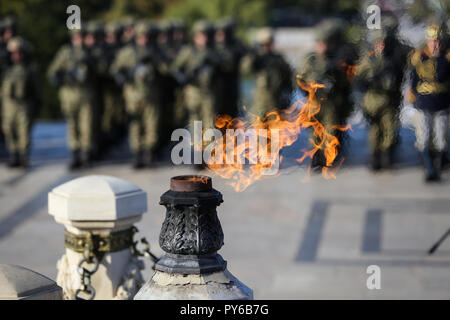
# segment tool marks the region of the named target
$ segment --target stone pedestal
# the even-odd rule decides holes
[[[108,176],[86,176],[68,182],[53,189],[49,194],[48,199],[49,213],[54,216],[55,220],[65,226],[65,242],[66,252],[57,263],[58,271],[57,282],[63,288],[65,300],[77,298],[75,294],[81,287],[80,262],[84,261],[81,266],[91,271],[96,265],[98,259],[98,270],[90,276],[90,283],[95,292],[94,299],[131,299],[144,282],[140,270],[144,267],[143,262],[133,255],[133,226],[147,210],[147,200],[146,193],[135,185],[123,180]],[[84,298],[89,298],[88,292],[78,294]]]
[[[182,299],[223,300],[242,300],[253,299],[253,292],[227,270],[227,263],[217,252],[223,245],[224,235],[217,214],[216,208],[223,201],[221,193],[212,188],[211,178],[204,176],[179,176],[171,179],[171,189],[162,195],[160,203],[167,208],[166,217],[161,230],[159,243],[161,248],[167,253],[156,263],[156,271],[152,277],[140,290],[133,299],[138,300]]]
[[[14,265],[0,264],[0,300],[62,300],[62,289],[52,280],[32,270],[19,266]]]

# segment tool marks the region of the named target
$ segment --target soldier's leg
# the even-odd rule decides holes
[[[438,172],[440,172],[442,168],[442,161],[447,151],[448,143],[449,114],[447,110],[439,111],[433,114],[433,144],[436,151],[436,155],[434,161],[435,166]]]
[[[31,123],[29,113],[27,108],[19,108],[17,111],[17,137],[18,149],[20,156],[20,165],[25,168],[28,167],[28,152],[30,144],[30,139],[29,139]]]
[[[93,107],[92,103],[86,101],[81,103],[79,112],[78,123],[79,136],[80,142],[81,156],[82,166],[89,166],[90,164],[93,148],[93,118],[94,116],[93,111]]]
[[[153,165],[155,148],[158,142],[159,124],[159,107],[154,104],[148,103],[143,110],[143,114],[142,118],[143,122],[143,134],[142,141],[143,139],[144,159],[144,163],[147,167]]]
[[[214,127],[214,123],[215,117],[214,110],[213,97],[210,95],[205,95],[201,101],[200,110],[200,117],[202,121],[204,130],[207,129],[212,128]]]
[[[381,115],[380,124],[381,128],[380,143],[380,150],[382,154],[382,167],[390,167],[392,164],[392,159],[398,127],[397,122],[397,114],[395,109],[391,108],[385,108]]]
[[[134,156],[134,160],[133,167],[136,169],[142,168],[144,166],[143,159],[143,144],[141,136],[143,125],[143,114],[137,114],[130,115],[129,128],[129,142],[130,148]]]
[[[439,176],[437,171],[433,163],[433,160],[431,156],[430,151],[431,140],[433,128],[433,117],[431,113],[427,111],[420,110],[418,114],[418,122],[416,138],[416,146],[420,153],[422,157],[423,163],[425,168],[426,178],[425,176],[426,181],[432,181],[439,180]]]
[[[15,167],[19,165],[19,160],[18,147],[16,141],[16,134],[15,130],[16,126],[15,115],[13,106],[5,102],[2,107],[2,128],[5,138],[6,143],[10,158],[8,162],[8,166]]]

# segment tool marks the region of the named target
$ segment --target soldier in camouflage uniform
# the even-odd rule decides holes
[[[10,160],[8,164],[11,167],[20,166],[26,168],[28,165],[28,153],[30,142],[29,138],[33,115],[36,109],[39,105],[40,100],[37,77],[38,73],[35,65],[31,64],[29,60],[30,50],[30,46],[26,41],[19,37],[12,37],[7,44],[7,49],[10,55],[10,64],[6,69],[3,76],[1,84],[2,108],[2,128],[6,138],[7,145],[10,155]]]
[[[419,123],[416,132],[416,147],[421,154],[425,170],[425,181],[430,182],[439,181],[443,162],[448,150],[449,103],[450,71],[450,51],[448,48],[448,35],[446,26],[432,23],[426,29],[426,43],[424,47],[414,51],[411,57],[411,86],[408,98],[415,106],[418,110]]]
[[[91,161],[92,151],[94,150],[93,129],[93,122],[95,103],[95,96],[93,90],[95,86],[95,74],[94,61],[85,48],[83,44],[83,33],[79,30],[71,30],[71,44],[63,46],[57,53],[48,70],[48,78],[52,84],[58,87],[61,106],[67,122],[69,147],[71,151],[71,160],[69,166],[72,170],[81,166],[89,166]]]
[[[339,19],[329,19],[319,23],[316,46],[315,52],[309,54],[300,70],[299,74],[304,81],[313,81],[325,85],[325,87],[317,89],[316,96],[321,105],[320,111],[316,116],[328,132],[337,137],[342,145],[342,132],[336,129],[337,125],[343,126],[352,111],[352,105],[350,99],[352,74],[351,73],[351,67],[355,64],[354,60],[356,56],[352,51],[352,47],[347,45],[344,36],[344,22]],[[322,150],[318,150],[314,155],[311,166],[314,168],[320,168],[326,165],[326,160]]]
[[[364,93],[363,102],[363,111],[370,125],[369,134],[369,138],[372,155],[372,161],[371,166],[374,171],[378,170],[382,168],[389,168],[392,163],[392,158],[400,124],[399,119],[400,106],[402,96],[401,89],[404,71],[407,59],[407,51],[404,47],[397,39],[393,29],[383,26],[383,30],[377,30],[369,31],[369,35],[372,37],[371,45],[368,51],[364,53],[357,67],[356,83]]]
[[[183,95],[183,87],[177,83],[174,91],[173,120],[173,127],[178,128],[186,126],[187,118],[188,118],[187,111],[185,108],[185,105]],[[172,37],[171,46],[174,57],[173,62],[181,51],[187,44],[186,25],[183,20],[171,20],[172,30]]]
[[[5,16],[0,22],[0,78],[8,66],[9,62],[9,54],[7,48],[7,44],[8,40],[17,35],[17,31],[18,25],[17,20],[12,16]],[[0,144],[4,138],[3,134],[0,129]],[[1,113],[0,115],[0,123],[1,121]],[[1,92],[0,94],[0,101],[1,99]]]
[[[174,117],[174,111],[176,95],[178,85],[175,78],[173,77],[171,73],[167,73],[162,76],[161,88],[162,86],[162,97],[159,124],[160,122],[159,145],[159,149],[170,142],[171,132],[175,129],[177,124]],[[173,36],[174,26],[172,21],[166,20],[159,24],[160,31],[158,37],[158,45],[165,57],[168,64],[171,65],[177,56],[177,51],[173,44]]]
[[[263,116],[268,112],[275,109],[283,109],[289,106],[293,80],[291,68],[282,56],[278,53],[274,51],[274,38],[273,33],[269,28],[264,28],[258,32],[258,43],[259,47],[256,51],[252,52],[245,57],[242,63],[242,68],[244,72],[256,73],[255,87],[253,93],[253,104],[251,108],[251,112],[259,116]]]
[[[211,41],[211,32],[212,28],[209,22],[201,20],[195,23],[193,28],[194,40],[194,44],[184,47],[179,54],[173,65],[174,73],[177,80],[181,85],[184,85],[184,100],[186,109],[188,113],[189,125],[193,125],[194,121],[203,121],[203,128],[212,128],[214,119],[214,83],[213,83],[219,60],[217,55],[214,51]]]
[[[107,136],[109,143],[116,143],[125,135],[126,125],[126,116],[125,105],[121,91],[121,89],[115,81],[110,72],[111,66],[122,46],[121,38],[123,31],[123,27],[121,23],[115,21],[107,24],[105,30],[106,34],[105,39],[105,46],[106,46],[104,59],[107,65],[108,73],[103,84],[103,101],[104,107],[101,125],[103,132],[107,133]]]
[[[89,21],[86,25],[83,40],[84,47],[92,61],[95,82],[93,82],[94,105],[93,112],[93,130],[92,134],[94,150],[92,150],[94,159],[102,154],[108,146],[108,138],[110,133],[108,130],[108,126],[103,127],[103,118],[105,111],[104,99],[105,87],[107,81],[110,76],[109,71],[109,64],[106,45],[104,41],[104,24],[98,21]]]
[[[215,48],[220,57],[221,61],[218,70],[216,85],[216,100],[215,105],[217,114],[227,114],[237,118],[238,115],[238,110],[240,83],[240,69],[241,61],[246,52],[244,47],[240,41],[236,39],[234,34],[235,22],[230,19],[223,19],[216,25],[215,40]]]
[[[136,169],[152,165],[155,157],[155,148],[158,141],[159,123],[159,116],[161,100],[161,84],[162,74],[168,72],[168,66],[161,52],[157,46],[157,39],[158,29],[155,24],[147,22],[141,22],[136,27],[135,43],[127,46],[121,50],[113,63],[111,67],[111,71],[118,84],[122,86],[126,105],[126,109],[129,116],[129,133],[130,145],[135,157],[134,166]]]

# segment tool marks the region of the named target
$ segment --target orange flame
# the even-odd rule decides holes
[[[228,184],[239,192],[244,190],[254,182],[264,177],[264,170],[270,169],[276,160],[270,152],[274,146],[271,138],[273,134],[272,130],[278,130],[278,143],[275,150],[277,156],[280,150],[293,144],[303,129],[312,128],[314,139],[309,139],[313,147],[309,150],[302,150],[302,156],[296,159],[299,164],[307,158],[312,158],[318,150],[322,150],[327,163],[322,169],[322,174],[325,179],[336,178],[335,172],[343,162],[332,168],[333,163],[337,156],[338,152],[337,148],[340,144],[336,136],[332,135],[316,117],[320,110],[320,103],[315,94],[318,89],[325,85],[310,81],[305,81],[297,74],[297,82],[300,88],[308,93],[308,98],[297,101],[290,108],[283,110],[272,110],[261,117],[254,115],[252,121],[247,121],[227,115],[218,115],[215,122],[216,127],[224,133],[223,137],[214,141],[217,150],[223,150],[219,156],[223,161],[207,164],[208,168],[221,177],[228,180]],[[238,143],[237,137],[229,134],[226,129],[241,129],[245,132],[252,128],[259,139],[263,128],[267,131],[267,150],[257,150],[249,148],[248,138]],[[270,159],[269,162],[258,161],[254,164],[248,164],[249,160],[255,159],[257,151],[267,153],[266,159]],[[229,156],[235,160],[240,157],[246,160],[246,164],[235,161],[231,163],[226,161]],[[226,140],[234,140],[233,150],[227,150]],[[329,128],[344,131],[350,128],[336,125]],[[310,167],[308,167],[306,180],[309,176]],[[279,164],[284,159],[280,155]],[[215,156],[215,151],[210,154]],[[279,172],[273,176],[278,176]]]
[[[184,180],[189,181],[199,182],[205,184],[209,183],[208,182],[208,177],[204,176],[188,176],[190,177],[185,177]]]

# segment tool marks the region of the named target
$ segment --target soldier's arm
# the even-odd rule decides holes
[[[133,53],[131,48],[125,48],[120,51],[114,60],[110,67],[110,73],[113,77],[117,84],[122,85],[129,80],[129,70],[133,65]]]
[[[64,71],[64,67],[68,56],[68,52],[69,48],[67,46],[63,46],[56,54],[54,59],[50,65],[47,71],[47,77],[52,84],[56,86],[58,86],[62,84],[62,74]]]

